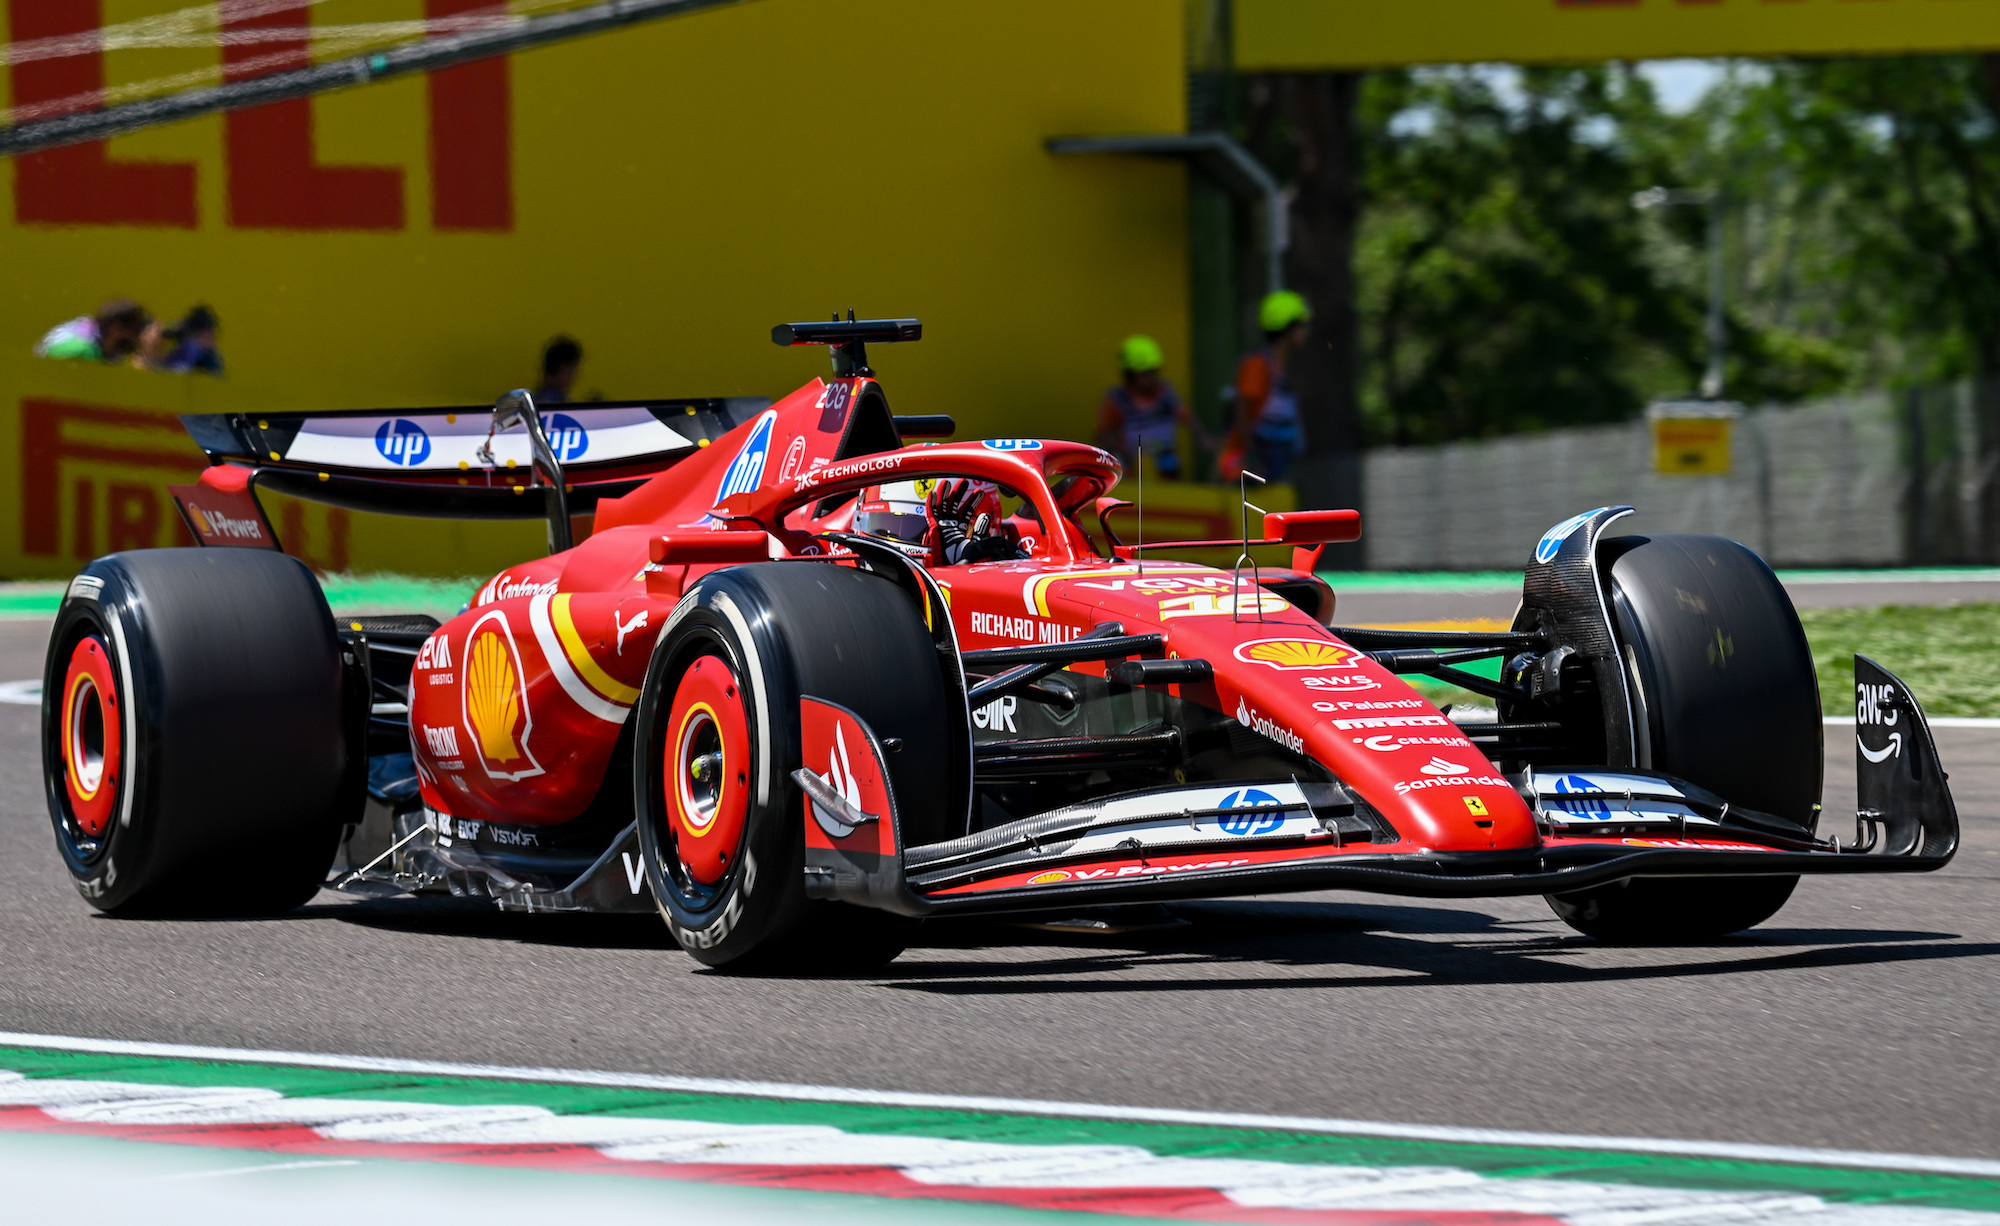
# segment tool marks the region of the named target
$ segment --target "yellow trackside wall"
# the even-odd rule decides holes
[[[194,226],[23,223],[13,162],[0,161],[0,511],[0,577],[65,576],[106,550],[174,543],[180,531],[162,486],[194,477],[202,460],[171,418],[175,412],[255,412],[480,403],[536,378],[541,344],[566,332],[586,346],[579,392],[624,397],[781,394],[828,369],[823,350],[773,348],[771,324],[841,311],[922,318],[927,340],[870,350],[897,412],[956,414],[963,436],[1088,436],[1122,336],[1147,331],[1167,347],[1170,376],[1186,380],[1185,171],[1164,161],[1050,157],[1041,142],[1057,135],[1182,131],[1185,111],[1181,0],[1015,0],[999,5],[940,0],[756,0],[509,57],[512,223],[504,230],[444,231],[435,224],[427,82],[404,78],[312,101],[318,163],[401,168],[402,225],[388,230],[284,229],[233,224],[232,166],[222,117],[187,122],[110,141],[111,159],[193,163]],[[539,550],[542,527],[383,519],[267,500],[281,537],[322,568],[456,575],[490,572]],[[114,295],[132,296],[168,320],[202,301],[222,316],[226,379],[174,376],[35,359],[30,348],[46,329]],[[214,67],[213,48],[107,53],[109,85]],[[422,18],[424,0],[333,0],[308,11],[321,23]],[[178,9],[186,0],[104,0],[107,24]]]
[[[1320,70],[1450,62],[1569,62],[1680,57],[1884,54],[2000,49],[2000,0],[1233,0],[1235,66],[1244,71]]]

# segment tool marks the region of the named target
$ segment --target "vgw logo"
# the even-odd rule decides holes
[[[416,423],[406,419],[397,418],[383,423],[375,433],[375,443],[379,454],[392,465],[408,467],[420,464],[430,457],[432,450],[431,442],[426,432]]]
[[[586,453],[589,445],[589,436],[585,427],[572,416],[561,413],[553,413],[544,418],[544,429],[551,447],[559,461],[566,463],[579,459]]]
[[[1270,833],[1280,828],[1284,821],[1281,801],[1273,795],[1260,789],[1246,788],[1227,794],[1218,808],[1237,811],[1221,818],[1218,824],[1225,833],[1239,837]]]

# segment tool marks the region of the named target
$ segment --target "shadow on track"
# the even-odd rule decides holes
[[[539,914],[502,911],[485,900],[437,898],[399,898],[310,905],[286,917],[297,919],[333,919],[366,928],[423,935],[505,941],[520,944],[582,949],[679,950],[662,921],[655,915],[613,915],[578,913]]]
[[[1885,929],[1762,929],[1737,937],[1691,944],[1639,947],[1606,945],[1583,937],[1540,932],[1550,921],[1505,921],[1476,912],[1427,907],[1286,903],[1207,903],[1176,906],[1175,915],[1190,922],[1177,928],[1104,937],[1029,935],[1016,926],[969,920],[931,926],[920,943],[927,949],[968,951],[1030,944],[1062,948],[1063,956],[1031,961],[940,959],[899,961],[876,978],[886,987],[948,996],[1282,990],[1407,985],[1587,984],[2000,956],[2000,943],[1961,944],[1956,933]],[[1325,968],[1326,974],[1238,975],[1230,970],[1260,966],[1297,971]],[[1119,972],[1164,972],[1159,978],[1116,977]],[[1190,967],[1222,973],[1188,975]]]

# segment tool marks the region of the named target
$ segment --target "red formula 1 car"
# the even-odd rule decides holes
[[[1094,446],[1032,438],[906,445],[951,434],[950,419],[894,417],[866,362],[866,343],[917,339],[920,325],[906,320],[784,325],[774,340],[831,347],[836,374],[777,401],[657,401],[538,410],[523,392],[485,409],[186,418],[214,466],[176,497],[202,548],[118,554],[94,561],[71,583],[50,643],[43,708],[46,789],[62,855],[87,900],[110,912],[297,906],[319,889],[474,896],[525,910],[660,910],[680,944],[704,963],[863,968],[896,955],[922,916],[1033,911],[1334,887],[1440,897],[1544,894],[1570,925],[1606,939],[1685,938],[1743,929],[1775,914],[1803,873],[1936,869],[1954,854],[1958,822],[1923,715],[1903,685],[1865,659],[1856,662],[1860,807],[1853,844],[1819,833],[1823,720],[1810,653],[1784,589],[1749,549],[1716,537],[1605,535],[1629,507],[1577,514],[1536,542],[1511,631],[1426,633],[1339,628],[1332,589],[1313,573],[1319,545],[1359,535],[1354,511],[1270,513],[1232,549],[1293,545],[1291,569],[1168,561],[1186,541],[1132,548],[1111,531],[1119,464]],[[458,616],[335,619],[308,569],[277,550],[258,487],[366,510],[438,516],[547,518],[552,550],[481,585]],[[1402,680],[1417,673],[1494,698],[1498,719],[1459,722]],[[586,511],[592,530],[572,546],[572,516]],[[1498,680],[1458,666],[1498,658]]]

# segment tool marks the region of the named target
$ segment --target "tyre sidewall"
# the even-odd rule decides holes
[[[781,768],[797,758],[797,686],[786,653],[751,628],[750,614],[755,608],[738,582],[706,582],[675,612],[659,638],[642,691],[635,731],[635,810],[649,885],[676,941],[700,961],[716,966],[738,959],[791,922],[802,907],[802,847],[793,824],[782,820],[793,788]],[[749,806],[737,860],[713,886],[711,900],[689,900],[672,880],[667,864],[678,857],[667,831],[663,746],[668,707],[683,672],[704,653],[720,656],[734,672],[750,732],[751,762]]]
[[[143,709],[144,671],[132,668],[128,617],[129,593],[121,570],[98,562],[87,567],[62,600],[48,646],[42,690],[41,745],[44,789],[59,851],[80,894],[95,907],[115,912],[153,882],[155,824],[135,815],[145,812],[142,800],[157,774],[146,759],[152,738],[142,742],[135,737],[138,713]],[[82,639],[94,635],[104,640],[115,684],[123,759],[114,792],[110,821],[102,836],[91,840],[71,815],[64,777],[64,682],[72,652]]]
[[[947,809],[950,743],[943,676],[932,640],[910,598],[891,581],[849,567],[820,562],[786,561],[732,568],[705,576],[675,610],[658,641],[639,704],[635,746],[635,806],[648,878],[665,919],[683,948],[702,962],[794,970],[816,964],[838,966],[849,951],[870,951],[854,963],[886,961],[913,929],[906,921],[839,903],[809,900],[804,893],[804,800],[790,773],[802,764],[799,699],[808,695],[849,706],[880,736],[901,742],[887,762],[900,813],[929,815]],[[676,854],[668,838],[662,755],[667,710],[682,674],[697,657],[710,652],[724,656],[737,676],[753,743],[752,790],[739,863],[723,880],[726,896],[700,908],[690,906],[667,876]]]
[[[59,610],[45,665],[42,744],[45,790],[64,861],[85,900],[107,912],[264,913],[288,909],[312,897],[330,864],[343,815],[337,811],[349,772],[366,767],[348,752],[340,643],[316,580],[297,559],[259,551],[176,549],[112,555],[94,561],[73,582]],[[97,847],[83,847],[72,835],[62,774],[61,690],[69,654],[82,636],[103,636],[118,690],[124,763],[107,835]]]

